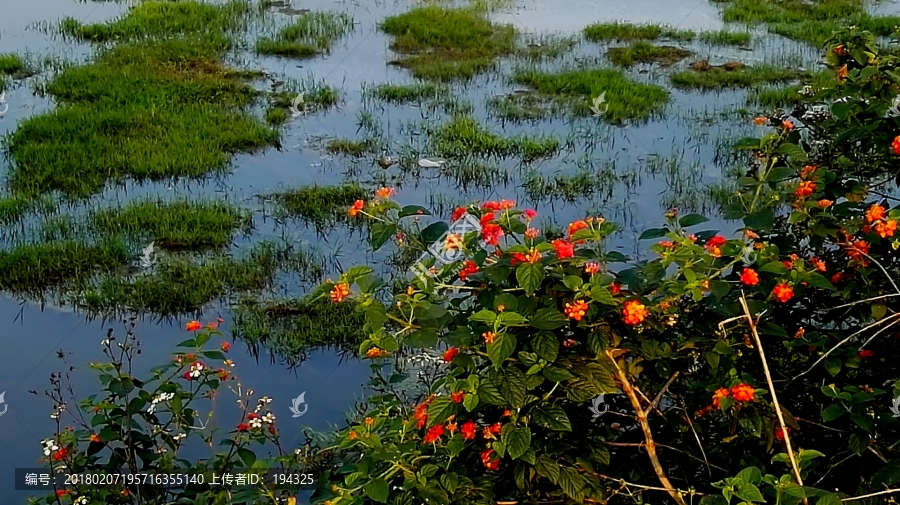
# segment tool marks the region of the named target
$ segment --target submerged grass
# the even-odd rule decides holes
[[[684,41],[693,40],[697,34],[693,31],[677,29],[658,24],[645,24],[641,25],[628,23],[612,22],[610,23],[600,23],[592,24],[584,28],[583,32],[586,39],[596,42],[618,40],[657,39],[661,38]]]
[[[270,301],[242,300],[235,308],[233,333],[235,337],[244,339],[258,355],[260,347],[264,347],[293,366],[304,361],[311,350],[324,347],[342,350],[356,350],[364,336],[361,330],[365,321],[364,314],[355,310],[350,304],[332,304],[327,298],[314,301],[305,299]]]
[[[368,138],[363,140],[339,139],[331,139],[326,146],[326,151],[332,154],[343,154],[356,157],[361,157],[366,154],[373,152],[377,145],[375,139]]]
[[[506,121],[514,122],[537,121],[559,113],[563,110],[559,103],[542,95],[535,93],[515,93],[507,95],[490,97],[486,102],[489,116]]]
[[[479,156],[490,156],[501,158],[517,156],[528,162],[555,155],[561,148],[559,141],[551,137],[536,137],[524,135],[513,137],[503,137],[489,131],[474,118],[458,116],[436,129],[431,135],[430,140],[436,153],[441,156],[451,158],[470,155]]]
[[[71,240],[20,245],[10,250],[0,252],[0,289],[19,295],[41,295],[48,289],[61,287],[73,282],[87,280],[98,273],[115,271],[128,264],[131,258],[131,253],[123,241],[112,239],[93,245]]]
[[[298,218],[319,228],[333,225],[338,222],[347,219],[347,209],[357,200],[367,198],[370,194],[357,184],[343,184],[332,186],[305,186],[267,195],[267,199],[275,201],[279,206],[278,216]]]
[[[147,241],[153,241],[161,247],[168,249],[196,249],[206,247],[221,248],[230,244],[235,231],[249,232],[253,222],[249,213],[238,209],[223,202],[213,201],[180,200],[168,202],[158,199],[133,202],[123,207],[106,209],[93,212],[89,219],[90,227],[104,235],[116,236],[123,235]]]
[[[769,65],[760,65],[753,67],[747,66],[730,71],[719,67],[712,67],[704,71],[688,70],[675,73],[671,77],[671,81],[676,87],[684,89],[717,89],[735,87],[749,87],[767,83],[784,82],[794,80],[806,74],[797,70],[781,68]]]
[[[603,118],[613,122],[620,122],[627,119],[638,120],[645,119],[662,112],[669,99],[669,92],[657,85],[639,83],[630,79],[621,70],[605,69],[582,69],[566,70],[553,73],[530,69],[516,71],[512,78],[517,83],[529,86],[539,92],[565,101],[575,115],[590,115],[593,100],[605,93],[605,102],[608,106]]]
[[[34,70],[30,67],[23,57],[12,53],[4,53],[0,55],[0,76],[9,76],[15,79],[20,79],[34,74]]]
[[[283,56],[302,57],[312,57],[330,50],[333,44],[352,30],[354,23],[353,17],[345,13],[325,12],[314,11],[302,13],[289,25],[284,27],[273,37],[264,37],[259,39],[256,44],[256,51],[262,54],[274,54]]]
[[[445,86],[433,83],[399,84],[391,84],[387,83],[378,85],[366,91],[368,95],[385,102],[397,104],[413,103],[445,96],[449,95],[449,89]]]
[[[722,30],[709,32],[702,32],[699,36],[700,40],[709,44],[722,45],[747,46],[751,40],[751,34],[747,32],[736,32],[723,29]]]
[[[802,23],[811,21],[834,20],[846,18],[850,16],[864,13],[864,0],[818,0],[811,2],[803,0],[730,0],[725,5],[722,15],[724,22],[762,23]]]
[[[828,87],[832,87],[837,84],[835,73],[830,70],[824,70],[814,73],[810,76],[803,79],[801,84],[792,85],[784,87],[756,89],[747,96],[747,103],[769,108],[774,107],[781,107],[800,103],[804,101],[804,97],[800,93],[805,86],[810,86],[813,92]]]
[[[607,55],[608,59],[613,63],[620,66],[629,67],[637,63],[657,63],[663,66],[668,66],[680,61],[693,53],[687,50],[672,46],[658,46],[645,42],[639,41],[625,47],[612,48],[608,50]]]
[[[495,57],[515,52],[516,30],[510,25],[496,25],[487,19],[482,11],[475,9],[452,9],[427,5],[399,15],[386,18],[381,25],[381,30],[395,38],[390,48],[405,56],[393,63],[410,69],[416,78],[444,81],[468,79],[492,67]]]

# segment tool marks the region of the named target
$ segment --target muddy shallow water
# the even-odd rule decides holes
[[[722,178],[722,166],[715,163],[720,146],[752,130],[737,117],[720,118],[718,112],[744,107],[744,92],[688,93],[675,90],[665,117],[640,125],[613,127],[590,121],[572,125],[559,118],[534,125],[513,126],[490,122],[491,127],[508,135],[523,132],[574,136],[581,148],[530,167],[542,175],[571,173],[585,166],[585,160],[615,162],[615,175],[607,196],[597,194],[572,203],[549,201],[530,202],[521,185],[521,168],[511,163],[500,163],[511,174],[510,183],[463,190],[437,174],[423,174],[417,178],[395,171],[381,171],[370,159],[352,160],[326,155],[316,147],[317,138],[357,138],[357,115],[362,109],[376,114],[397,143],[417,141],[417,123],[439,121],[441,117],[410,107],[384,106],[363,98],[362,86],[386,82],[412,82],[405,70],[385,64],[391,57],[388,38],[376,30],[376,22],[409,8],[408,2],[294,1],[293,8],[348,11],[357,20],[356,30],[324,58],[301,60],[241,55],[239,63],[301,80],[311,74],[343,91],[340,108],[291,121],[284,130],[283,149],[236,157],[233,174],[208,184],[157,184],[108,190],[96,200],[115,202],[150,194],[169,196],[225,193],[251,205],[255,195],[281,187],[335,183],[351,179],[397,185],[400,204],[461,203],[476,199],[511,198],[537,209],[543,217],[555,213],[561,223],[594,211],[625,225],[625,232],[615,238],[614,245],[629,255],[638,251],[637,230],[660,224],[663,211],[671,204],[704,206],[695,193],[703,186]],[[84,397],[94,388],[93,375],[83,369],[85,363],[102,358],[100,342],[107,327],[123,332],[121,323],[91,322],[72,312],[4,298],[0,302],[0,392],[6,391],[7,413],[0,418],[0,489],[11,492],[13,468],[38,466],[41,440],[54,430],[49,399],[27,393],[47,389],[49,373],[65,368],[56,353],[61,349],[75,368],[77,392]],[[342,363],[334,352],[318,351],[294,371],[263,356],[258,364],[238,341],[231,352],[244,385],[277,399],[273,407],[284,433],[299,436],[301,425],[321,429],[341,421],[344,414],[362,394],[369,367],[353,359]],[[603,21],[658,22],[681,28],[712,30],[722,28],[716,5],[706,0],[600,0],[524,0],[492,16],[497,21],[512,24],[526,34],[576,35],[586,24]],[[58,0],[30,0],[26,2],[0,1],[0,53],[17,51],[81,61],[93,52],[87,44],[65,43],[45,29],[67,15],[85,22],[99,22],[121,14],[128,4]],[[818,52],[777,37],[756,37],[751,52],[699,44],[692,47],[700,59],[788,62],[801,66],[814,66]],[[173,345],[183,339],[184,321],[157,324],[149,317],[139,323],[136,330],[144,351],[139,362],[148,367],[167,359]],[[14,86],[5,93],[10,110],[0,121],[0,134],[13,131],[18,121],[53,107],[51,99],[34,96],[27,81]],[[357,249],[358,238],[336,229],[326,241],[302,226],[290,229],[298,240],[317,245],[328,256],[341,249],[340,263],[346,266],[372,259]],[[465,88],[454,86],[454,91],[474,104],[476,117],[485,118],[484,98],[516,90],[496,74],[477,78]],[[310,408],[302,419],[291,419],[288,400],[304,391]],[[666,84],[665,75],[653,70],[632,75],[638,80]],[[0,494],[0,503],[22,503],[27,492]],[[268,221],[257,220],[259,238],[278,233]],[[600,57],[600,46],[583,45],[581,56]],[[219,412],[224,426],[234,412],[225,408]],[[732,228],[736,225],[712,221],[707,228]],[[895,12],[889,4],[878,10],[883,14]],[[5,159],[0,159],[0,171],[6,173]],[[220,314],[209,312],[207,320]]]

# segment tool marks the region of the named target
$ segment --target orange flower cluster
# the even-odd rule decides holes
[[[873,223],[875,231],[881,238],[887,238],[893,236],[898,227],[898,221],[893,219],[888,219],[886,209],[882,206],[877,204],[873,204],[865,211],[865,218],[868,223]]]
[[[364,209],[365,205],[365,201],[360,199],[355,201],[353,205],[348,209],[348,213],[350,217],[355,217]]]
[[[772,293],[779,302],[785,303],[794,296],[794,291],[791,285],[787,283],[780,283],[774,287]]]
[[[568,229],[568,239],[571,240],[572,236],[578,231],[582,229],[588,228],[588,223],[584,220],[579,220],[569,224]]]
[[[423,441],[425,444],[433,443],[439,440],[443,433],[444,429],[443,425],[438,424],[428,429],[424,438]]]
[[[488,470],[495,470],[499,469],[500,465],[500,459],[493,460],[494,454],[494,449],[488,448],[481,452],[481,458],[484,465]]]
[[[845,80],[848,75],[848,66],[849,65],[845,64],[837,71],[837,76],[838,80]]]
[[[637,325],[644,321],[649,314],[649,312],[644,305],[637,300],[627,300],[624,305],[623,314],[625,323],[629,325]]]
[[[463,282],[467,281],[468,277],[478,272],[479,268],[475,262],[471,260],[467,260],[464,265],[463,269],[459,273],[459,277]]]
[[[584,272],[588,274],[595,274],[599,272],[601,268],[600,264],[596,262],[589,262],[585,264],[584,268]]]
[[[705,247],[712,257],[721,257],[721,252],[720,247],[726,244],[727,240],[724,236],[719,235],[715,235],[706,242]]]
[[[396,194],[396,190],[393,188],[383,187],[376,191],[376,198],[383,199],[387,199]]]
[[[442,357],[443,361],[447,362],[451,362],[456,355],[458,354],[459,350],[458,348],[454,347],[452,347],[444,352]]]
[[[574,244],[562,239],[557,239],[550,243],[554,248],[556,252],[557,258],[562,259],[570,258],[574,257]]]
[[[570,318],[576,321],[580,321],[586,313],[588,305],[584,300],[576,300],[572,303],[566,303],[564,310],[565,314]]]
[[[760,280],[758,273],[754,270],[750,268],[744,268],[740,276],[740,280],[743,284],[747,285],[752,286],[758,285]]]
[[[804,180],[815,179],[815,177],[809,177],[814,174],[818,167],[815,165],[807,165],[801,170],[800,174],[800,178]]]
[[[753,121],[755,125],[760,126],[766,125],[768,123],[768,119],[765,117],[755,117]]]
[[[853,260],[857,260],[861,262],[865,267],[868,263],[868,261],[865,257],[869,251],[869,246],[867,242],[863,240],[856,240],[850,243],[850,248],[847,252],[848,256]]]
[[[815,183],[811,181],[801,181],[798,186],[794,192],[794,195],[799,198],[805,198],[811,196],[815,191],[817,187]]]
[[[332,301],[336,303],[339,303],[346,299],[350,294],[350,289],[347,283],[336,283],[330,292],[329,295]]]
[[[525,256],[525,260],[529,263],[533,264],[539,262],[542,257],[541,253],[534,248],[532,248]]]
[[[379,358],[384,357],[389,355],[390,353],[377,347],[372,347],[366,353],[367,358]]]
[[[895,154],[900,155],[900,134],[893,139],[891,146]]]
[[[475,439],[477,426],[475,422],[470,420],[464,423],[460,429],[460,432],[464,440],[471,440]]]
[[[461,403],[464,401],[465,397],[465,392],[463,391],[457,391],[459,392],[455,392],[450,395],[451,399],[454,403]]]
[[[486,344],[491,344],[495,341],[496,336],[493,332],[489,331],[482,333],[483,340],[484,339]]]
[[[721,402],[722,399],[729,397],[733,398],[736,402],[748,402],[755,399],[755,391],[753,387],[744,383],[740,383],[730,388],[720,388],[715,391],[712,398],[712,406],[721,410],[722,409]]]
[[[824,199],[820,199],[817,203],[819,208],[824,209],[829,207],[834,203],[832,200]]]
[[[496,440],[498,435],[502,432],[502,426],[499,422],[489,426],[483,427],[482,435],[485,440]]]

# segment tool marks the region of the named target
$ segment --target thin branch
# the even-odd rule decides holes
[[[643,447],[647,444],[643,442],[636,443],[624,442],[613,442],[603,441],[602,443],[605,445],[617,447]],[[706,461],[689,453],[671,446],[660,444],[655,444],[659,447],[672,450],[683,454],[699,461]],[[720,470],[727,471],[725,468],[714,465],[713,466]],[[708,462],[706,466],[710,466]]]
[[[669,489],[659,487],[642,485],[628,482],[623,480],[623,479],[611,477],[600,473],[595,473],[594,475],[600,478],[618,482],[624,486],[647,490],[664,491],[669,492]],[[690,490],[688,491],[678,490],[679,493],[693,495],[702,496],[705,494],[703,493]]]
[[[900,289],[886,269],[876,260],[870,256],[865,252],[859,249],[854,246],[850,247],[857,251],[877,265],[879,268],[885,275],[894,288],[897,293],[900,294]]]
[[[606,350],[605,354],[615,368],[615,373],[621,383],[622,390],[629,398],[634,409],[643,432],[646,443],[647,452],[654,470],[664,489],[675,501],[679,505],[687,505],[680,492],[673,487],[666,474],[658,458],[656,451],[656,445],[654,441],[647,416],[644,412],[639,399],[625,371],[621,368],[610,350]]]
[[[889,329],[900,321],[900,318],[898,320],[886,326],[875,333],[860,346],[860,350],[864,348],[875,338],[882,333]],[[896,315],[898,314],[893,314]]]
[[[678,376],[680,372],[676,371],[665,384],[644,412],[646,416],[649,415],[650,411],[656,408],[657,405],[666,391]]]
[[[883,491],[855,497],[845,498],[841,500],[842,502],[863,500],[871,497],[899,492],[900,492],[900,489],[888,489]]]
[[[851,453],[850,455],[834,464],[830,465],[828,470],[814,483],[811,485],[815,486],[822,482],[829,473],[835,468],[841,464],[854,457],[857,456],[855,453]]]
[[[712,478],[712,474],[710,466],[701,441],[698,434],[693,426],[690,416],[686,410],[684,402],[682,400],[682,407],[681,409],[696,440],[703,456],[703,459],[706,465],[710,478]]]
[[[900,293],[889,293],[891,294],[882,295],[874,297],[856,301],[830,308],[822,309],[824,311],[829,311],[847,307],[853,306],[864,303],[868,303],[870,302],[888,298],[900,296]]]
[[[782,431],[786,448],[790,461],[796,484],[802,487],[803,485],[799,467],[793,452],[782,410],[777,398],[776,392],[772,378],[764,352],[762,342],[757,330],[757,326],[753,319],[747,303],[746,298],[742,292],[740,301],[756,344],[768,385],[776,415],[779,422],[779,427]],[[805,497],[803,500],[804,504],[809,503]]]

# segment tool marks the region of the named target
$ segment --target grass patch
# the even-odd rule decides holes
[[[562,173],[549,176],[545,176],[535,172],[528,172],[523,179],[523,189],[530,199],[538,202],[542,201],[563,200],[567,202],[576,202],[604,191],[607,198],[611,197],[617,181],[614,169],[614,163],[610,162],[607,166],[595,171],[583,169],[573,174]]]
[[[629,67],[637,63],[657,63],[663,66],[668,66],[680,61],[693,53],[683,49],[672,46],[658,46],[645,42],[640,41],[625,47],[612,48],[608,50],[607,55],[608,59],[613,63],[620,66]]]
[[[436,6],[425,6],[399,15],[386,18],[381,25],[382,31],[394,37],[391,49],[405,56],[393,63],[411,70],[416,78],[444,81],[469,79],[492,67],[495,57],[515,52],[516,29],[510,25],[494,25],[478,9],[449,9]]]
[[[300,106],[308,112],[315,112],[327,109],[336,105],[340,102],[341,95],[339,90],[327,84],[323,81],[316,82],[313,77],[311,77],[298,85],[299,90],[285,91],[280,91],[270,95],[269,103],[272,107],[287,110],[292,106],[294,101],[301,91],[303,94],[303,100]]]
[[[803,23],[811,21],[836,20],[864,13],[864,0],[819,0],[812,2],[801,0],[731,0],[725,6],[722,14],[724,22],[761,23]]]
[[[36,73],[21,56],[11,53],[0,54],[0,76],[9,76],[15,79],[20,79],[28,77]]]
[[[280,125],[285,123],[289,120],[291,116],[288,111],[287,111],[282,108],[277,108],[273,107],[267,109],[265,113],[265,119],[268,124],[273,125]]]
[[[780,68],[769,65],[761,65],[754,67],[743,67],[731,71],[718,67],[712,67],[704,71],[687,70],[675,73],[671,77],[672,82],[676,87],[684,89],[715,89],[739,87],[749,87],[766,83],[783,82],[796,79],[805,74],[795,70]]]
[[[543,36],[528,43],[517,50],[517,55],[524,58],[535,61],[553,59],[558,57],[572,50],[578,43],[577,37],[549,37]]]
[[[802,83],[785,87],[757,89],[747,95],[747,103],[769,108],[774,107],[782,107],[803,102],[804,98],[799,92],[806,86],[810,86],[814,92],[827,87],[832,87],[837,84],[835,73],[830,70],[823,70],[812,74],[811,76],[804,78]]]
[[[643,39],[652,40],[662,38],[683,41],[693,40],[697,34],[693,31],[676,29],[657,24],[645,24],[641,25],[628,23],[610,22],[612,23],[598,23],[590,25],[584,28],[583,32],[586,39],[596,42],[615,40],[634,40]]]
[[[95,245],[91,245],[72,240],[20,245],[8,251],[0,251],[0,289],[16,294],[43,294],[45,290],[64,286],[77,281],[86,280],[101,272],[115,271],[130,261],[131,253],[123,242],[116,240],[105,241]]]
[[[514,93],[507,95],[490,97],[486,102],[488,113],[493,117],[506,121],[515,122],[536,121],[559,113],[563,110],[558,103],[552,100],[548,100],[546,96],[535,93]]]
[[[373,152],[376,146],[376,142],[372,139],[364,139],[359,141],[347,139],[331,139],[326,146],[326,151],[332,154],[343,154],[356,157],[361,157],[366,154]]]
[[[302,13],[289,25],[284,27],[273,37],[264,37],[259,39],[256,44],[257,53],[296,57],[312,57],[329,51],[334,43],[351,31],[354,25],[353,17],[345,13],[324,12],[316,11]]]
[[[158,199],[133,202],[123,207],[99,210],[92,213],[89,218],[90,227],[104,235],[116,236],[123,235],[148,242],[152,240],[161,247],[168,249],[197,249],[206,247],[221,248],[231,244],[234,232],[239,229],[248,233],[253,223],[249,212],[243,212],[223,202],[213,201],[190,201],[184,200],[168,202]]]
[[[480,156],[491,156],[502,158],[517,156],[528,162],[555,155],[561,147],[559,141],[550,137],[535,137],[524,135],[516,137],[503,137],[487,130],[474,117],[464,117],[460,116],[441,126],[433,132],[430,139],[437,154],[449,158],[471,155]]]
[[[84,282],[78,290],[66,295],[82,309],[92,314],[153,313],[164,317],[195,313],[201,310],[208,303],[241,294],[260,293],[272,286],[278,271],[291,271],[310,281],[320,280],[324,270],[324,259],[310,251],[264,242],[256,245],[246,257],[210,256],[198,258],[183,256],[162,256],[150,274],[126,279],[118,275],[106,275],[91,282]]]
[[[535,70],[520,70],[514,73],[513,80],[520,84],[529,86],[541,93],[553,96],[566,102],[575,115],[591,115],[592,100],[605,92],[605,102],[609,106],[603,118],[617,123],[627,119],[639,120],[649,118],[654,114],[661,113],[669,99],[669,93],[660,86],[635,82],[627,77],[622,71],[610,69],[578,69],[552,73]]]
[[[355,310],[351,304],[335,304],[324,298],[316,301],[309,301],[305,299],[277,301],[244,300],[235,307],[233,335],[246,341],[257,355],[263,346],[292,366],[303,362],[310,351],[321,348],[344,350],[356,350],[364,337],[361,329],[365,322],[363,313]]]
[[[267,196],[279,205],[279,216],[299,218],[320,228],[333,225],[337,222],[348,219],[347,210],[356,200],[367,198],[370,194],[357,184],[344,184],[333,186],[303,186]]]
[[[389,103],[400,104],[419,102],[448,95],[449,91],[446,86],[432,83],[419,83],[402,85],[392,84],[381,84],[371,89],[367,90],[367,94],[375,98]]]
[[[702,32],[699,36],[700,40],[709,44],[720,45],[747,46],[751,40],[751,34],[748,32],[736,32],[723,29],[718,31]]]

